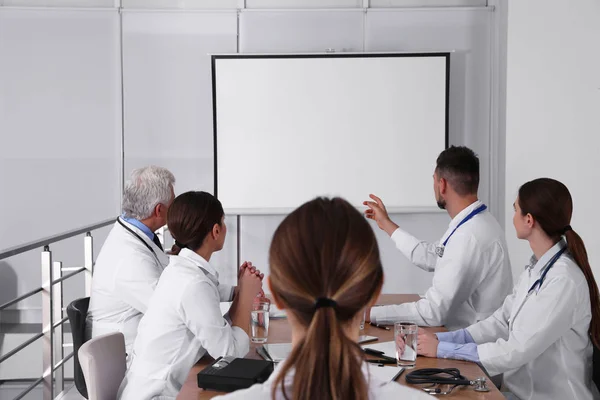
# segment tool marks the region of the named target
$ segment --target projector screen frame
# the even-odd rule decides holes
[[[213,149],[214,183],[213,194],[218,200],[218,192],[217,121],[216,61],[220,59],[298,59],[321,58],[411,58],[444,57],[446,62],[445,77],[445,149],[449,148],[449,109],[450,87],[450,68],[451,52],[380,52],[366,53],[362,52],[332,53],[248,53],[220,54],[211,54],[212,101],[213,117]],[[267,208],[263,209],[254,208],[252,209],[226,209],[226,214],[237,215],[284,215],[290,213],[295,208]],[[444,211],[434,206],[425,207],[388,207],[388,212],[392,214],[397,213],[427,213]]]

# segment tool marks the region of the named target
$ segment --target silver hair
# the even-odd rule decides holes
[[[149,166],[133,170],[130,179],[125,184],[123,197],[122,208],[126,217],[141,220],[148,218],[152,215],[154,208],[159,204],[163,204],[167,205],[171,200],[171,188],[175,182],[175,177],[170,171],[164,168],[156,166]]]

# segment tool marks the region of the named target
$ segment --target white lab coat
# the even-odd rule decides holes
[[[150,298],[164,269],[168,265],[169,256],[159,249],[145,233],[135,226],[120,218],[118,219],[140,237],[137,237],[116,222],[105,242],[96,261],[92,282],[91,297],[86,322],[86,333],[88,338],[118,331],[124,334],[127,354],[130,355],[142,315],[146,312]],[[152,252],[144,243],[150,246]]]
[[[384,381],[374,375],[370,375],[368,372],[374,368],[383,368],[381,367],[374,367],[364,362],[362,370],[369,387],[369,394],[368,398],[374,400],[395,400],[399,399],[408,400],[430,400],[433,398],[424,392],[410,387],[401,385],[396,382]],[[257,384],[247,389],[241,390],[225,395],[215,397],[214,399],[225,400],[270,400],[274,382],[282,368],[283,364],[281,362],[275,370],[264,384]],[[290,370],[286,376],[285,380],[287,395],[291,396],[294,375],[294,371]],[[275,400],[285,400],[281,387],[277,392]]]
[[[434,272],[431,288],[426,292],[425,297],[417,302],[391,306],[375,307],[371,310],[371,320],[376,323],[389,324],[398,321],[414,322],[422,326],[439,326],[444,325],[451,330],[464,328],[488,317],[500,306],[513,287],[512,275],[504,232],[493,216],[486,210],[478,214],[457,229],[448,242],[441,258],[436,254],[436,248],[448,238],[456,226],[475,209],[483,204],[478,200],[460,212],[451,222],[448,229],[440,241],[432,244],[420,241],[399,228],[393,233],[392,238],[400,251],[416,265],[425,270]]]
[[[588,333],[591,317],[591,309],[588,284],[581,270],[567,253],[563,254],[549,271],[539,291],[534,290],[528,297],[528,291],[541,274],[545,265],[566,243],[562,240],[542,256],[538,262],[527,267],[521,275],[513,293],[506,298],[502,307],[487,319],[467,328],[476,343],[480,362],[492,376],[504,373],[504,386],[521,400],[592,400],[592,358],[593,348]]]
[[[233,286],[219,285],[217,271],[206,261],[196,253],[184,248],[178,256],[171,256],[171,261],[159,281],[146,313],[140,323],[137,337],[134,346],[132,363],[120,387],[118,399],[124,400],[163,399],[175,399],[194,364],[208,352],[214,358],[225,356],[243,357],[249,352],[249,337],[243,329],[231,326],[221,314],[220,302],[232,300]]]

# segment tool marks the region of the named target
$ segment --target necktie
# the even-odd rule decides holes
[[[159,239],[157,235],[155,234],[154,233],[153,241],[156,246],[162,251],[164,251]]]

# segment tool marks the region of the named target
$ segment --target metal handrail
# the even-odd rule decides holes
[[[22,350],[37,340],[44,336],[44,332],[40,333],[39,333],[20,345],[11,351],[0,358],[0,363],[4,362],[4,361]]]
[[[37,386],[43,382],[43,400],[53,400],[56,391],[63,393],[65,388],[64,381],[65,363],[74,357],[74,351],[64,358],[64,347],[73,347],[73,343],[65,344],[63,336],[64,325],[68,322],[69,318],[64,316],[63,282],[85,271],[85,288],[86,296],[90,296],[91,290],[91,279],[95,264],[92,231],[113,224],[114,218],[91,225],[6,250],[0,253],[0,260],[42,247],[41,260],[42,286],[0,305],[0,311],[5,309],[38,293],[42,293],[42,332],[38,333],[6,354],[0,357],[0,363],[3,362],[42,338],[42,358],[44,374],[15,398],[22,399]],[[53,260],[50,244],[76,236],[84,233],[84,267],[63,267],[61,262]],[[169,230],[166,226],[161,228],[157,234],[164,239],[164,233]],[[54,359],[63,358],[54,365]]]
[[[80,267],[80,268],[76,270],[76,271],[69,274],[65,275],[60,278],[57,279],[52,282],[52,285],[62,282],[86,270],[86,268],[84,267]]]
[[[44,331],[36,335],[14,349],[5,355],[0,358],[0,364],[4,361],[22,350],[40,338],[44,336]],[[52,329],[55,329],[63,324],[68,321],[68,317],[66,317],[61,320],[55,323],[52,327]]]
[[[0,306],[0,311],[13,305],[42,291],[44,287],[39,287],[18,297],[1,305]],[[62,282],[86,270],[86,267],[77,267],[73,272],[53,281],[52,285]]]
[[[43,382],[44,378],[42,377],[35,381],[35,382],[22,392],[16,397],[12,400],[19,400],[23,398],[36,387],[42,382]]]
[[[25,294],[5,303],[1,305],[0,306],[0,311],[1,311],[8,307],[36,294],[42,291],[44,289],[41,287],[38,288],[33,290]]]
[[[79,270],[82,267],[64,267],[60,270],[63,272],[70,272]]]
[[[72,352],[71,353],[58,362],[53,368],[53,372],[55,371],[63,365],[70,359],[74,356],[74,354],[76,353]]]
[[[98,223],[69,231],[63,233],[38,240],[24,245],[16,246],[0,252],[0,260],[7,258],[32,250],[60,241],[104,227],[112,224],[115,222],[115,218],[111,218]]]
[[[55,323],[52,328],[54,329],[58,327],[68,321],[68,317],[63,318],[62,320]]]
[[[95,263],[94,255],[92,231],[114,223],[114,218],[91,225],[6,250],[0,253],[0,260],[42,247],[41,259],[42,285],[12,300],[0,305],[0,311],[5,309],[38,293],[42,293],[42,332],[38,333],[4,355],[0,356],[0,364],[23,350],[38,340],[42,337],[42,358],[44,374],[30,386],[18,395],[15,399],[22,399],[43,381],[43,400],[52,400],[57,391],[63,393],[65,388],[64,381],[65,364],[76,355],[74,351],[64,357],[64,347],[73,347],[73,343],[65,344],[63,340],[64,325],[68,322],[69,318],[64,316],[63,282],[85,271],[85,286],[86,296],[90,296],[91,288],[91,280]],[[70,238],[84,233],[84,267],[63,267],[61,261],[53,261],[50,244]],[[53,360],[63,357],[55,365]],[[161,231],[163,237],[166,230],[164,226]]]
[[[57,391],[63,393],[65,388],[64,381],[65,364],[76,355],[73,351],[65,358],[63,348],[72,346],[65,346],[63,339],[64,326],[68,321],[68,317],[64,317],[63,282],[85,271],[85,288],[86,296],[90,296],[91,288],[91,279],[95,263],[94,259],[93,238],[91,232],[114,223],[114,219],[110,219],[98,223],[12,248],[0,252],[0,260],[41,247],[41,286],[5,303],[0,306],[0,311],[39,293],[42,295],[42,332],[36,333],[27,340],[6,354],[0,356],[0,364],[40,339],[44,339],[42,343],[42,359],[44,374],[30,386],[18,395],[15,399],[22,399],[43,381],[43,400],[52,400]],[[63,268],[63,263],[59,261],[53,261],[50,244],[70,238],[85,233],[84,244],[84,267]],[[63,358],[55,364],[54,364],[56,358]]]

